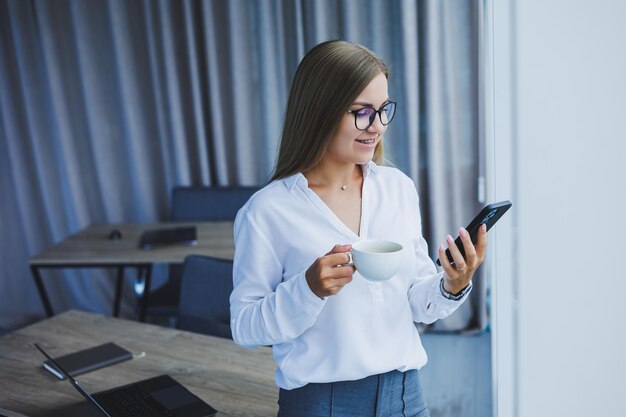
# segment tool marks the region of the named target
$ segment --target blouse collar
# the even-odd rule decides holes
[[[289,191],[293,191],[294,187],[299,184],[303,187],[308,187],[308,182],[305,176],[300,172],[299,172],[288,177],[282,179],[285,185],[289,190]],[[364,179],[368,177],[370,174],[374,175],[378,172],[379,168],[377,164],[370,160],[367,164],[361,165],[363,173]]]

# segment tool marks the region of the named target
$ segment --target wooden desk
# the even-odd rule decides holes
[[[233,230],[233,222],[213,222],[187,223],[170,223],[134,224],[94,224],[47,249],[29,260],[29,265],[47,315],[51,317],[54,313],[41,276],[41,268],[117,268],[116,294],[114,300],[113,315],[118,316],[123,279],[124,269],[129,266],[146,270],[145,288],[141,303],[140,320],[144,320],[150,292],[152,264],[157,263],[182,263],[186,255],[197,254],[227,259],[232,259],[234,251]],[[139,248],[139,239],[145,230],[196,225],[198,241],[197,246],[174,246],[165,248],[146,250]],[[112,228],[121,231],[122,238],[114,241],[108,237]]]
[[[42,368],[43,357],[32,344],[38,342],[54,357],[110,341],[114,342],[134,353],[145,352],[144,356],[79,376],[77,380],[91,393],[166,373],[170,375],[219,411],[218,416],[251,416],[276,417],[278,390],[274,382],[275,365],[269,348],[249,350],[242,349],[229,340],[77,311],[68,311],[0,338],[0,407],[32,417],[60,417],[99,416],[96,410],[82,398],[69,382],[56,379]]]

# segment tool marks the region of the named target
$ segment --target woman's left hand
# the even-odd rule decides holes
[[[449,234],[447,237],[447,243],[454,262],[454,266],[448,261],[443,244],[439,248],[439,259],[444,270],[444,289],[451,294],[456,294],[462,291],[469,283],[474,273],[483,261],[485,256],[487,241],[487,234],[486,225],[483,224],[479,229],[477,238],[476,247],[472,244],[470,236],[466,229],[461,228],[459,232],[464,249],[465,255],[464,259],[453,239]]]

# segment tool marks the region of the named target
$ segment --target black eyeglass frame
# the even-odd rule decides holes
[[[353,114],[356,129],[363,131],[365,131],[371,127],[374,122],[377,113],[382,126],[386,126],[394,119],[396,111],[397,103],[393,101],[389,100],[382,105],[378,110],[370,106],[362,107],[358,109],[350,109],[346,110],[346,113]],[[375,111],[370,115],[369,120],[369,124],[364,128],[358,128],[357,122],[358,112],[359,112],[365,109],[371,109]],[[381,111],[390,104],[393,104],[394,111],[391,118],[385,123],[382,119],[382,115]]]

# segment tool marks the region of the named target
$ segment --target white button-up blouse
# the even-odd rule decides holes
[[[276,384],[285,389],[293,389],[311,382],[330,382],[360,379],[370,375],[396,370],[403,371],[421,368],[428,360],[413,322],[431,323],[452,313],[468,296],[458,301],[448,300],[440,293],[439,282],[442,276],[428,255],[427,245],[422,236],[417,192],[411,179],[395,168],[379,166],[371,162],[363,166],[362,209],[359,236],[350,230],[308,186],[306,178],[301,173],[272,182],[254,195],[239,211],[234,225],[235,249],[233,277],[234,289],[230,297],[232,333],[235,343],[247,347],[271,345],[277,366]],[[317,258],[327,253],[337,244],[350,244],[363,239],[381,239],[394,241],[403,244],[405,260],[397,275],[385,282],[370,282],[355,272],[353,280],[336,295],[320,299],[310,289],[305,278],[305,272]]]

